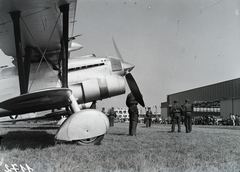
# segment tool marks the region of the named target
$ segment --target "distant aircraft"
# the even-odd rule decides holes
[[[61,126],[54,139],[61,141],[74,141],[80,144],[86,145],[91,144],[99,144],[109,128],[109,122],[105,114],[95,109],[85,109],[84,106],[88,108],[94,105],[96,101],[126,93],[125,88],[124,76],[125,76],[131,91],[141,106],[145,106],[142,96],[134,79],[130,72],[134,66],[124,61],[113,38],[113,43],[118,57],[111,56],[100,58],[93,55],[85,56],[81,57],[69,58],[69,53],[81,49],[82,46],[73,42],[74,36],[72,35],[75,18],[77,0],[53,0],[49,1],[29,0],[20,1],[2,0],[0,3],[0,47],[5,54],[14,58],[13,67],[2,67],[0,75],[0,117],[8,117],[15,120],[27,120],[56,117],[64,114],[69,116]],[[59,109],[65,109],[60,112]],[[45,111],[51,111],[46,114]]]

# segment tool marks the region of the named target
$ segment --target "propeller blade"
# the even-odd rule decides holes
[[[124,61],[121,54],[120,53],[120,52],[115,42],[113,36],[112,38],[113,42],[116,53],[119,59],[123,62],[124,62]]]
[[[128,83],[130,89],[137,102],[142,106],[145,107],[145,103],[144,103],[142,95],[139,89],[135,80],[131,74],[131,73],[127,73],[126,75],[126,79]],[[120,52],[117,46],[113,37],[112,38],[113,42],[116,53],[118,57],[121,62],[125,62],[124,61]],[[132,71],[133,66],[131,65],[130,67],[126,67],[127,66],[130,64],[124,63],[125,67],[127,70],[128,68],[128,72],[130,72],[131,69]]]
[[[145,107],[145,104],[143,100],[143,97],[139,89],[135,80],[131,74],[132,73],[128,73],[126,76],[126,79],[130,89],[137,102],[143,107]]]

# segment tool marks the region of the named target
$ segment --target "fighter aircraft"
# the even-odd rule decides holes
[[[35,119],[42,118],[49,118],[60,114],[54,109],[65,109],[63,113],[70,115],[60,127],[55,137],[56,140],[70,142],[76,142],[83,145],[94,144],[99,144],[109,128],[109,122],[105,114],[95,109],[88,109],[80,108],[90,103],[93,104],[97,101],[119,95],[125,93],[125,82],[123,77],[125,76],[131,91],[140,105],[144,106],[143,97],[133,77],[130,72],[134,66],[124,61],[113,38],[113,44],[117,54],[117,57],[110,56],[106,57],[98,57],[91,55],[80,57],[69,58],[69,53],[83,48],[78,44],[73,42],[73,31],[75,20],[77,0],[22,0],[18,1],[8,0],[0,0],[0,47],[5,54],[14,58],[13,63],[16,66],[10,67],[3,67],[0,76],[0,117],[4,117],[8,116],[14,119],[21,115],[25,115],[30,113],[43,112],[50,110],[53,112],[42,115],[36,115]],[[28,120],[29,118],[23,119]]]

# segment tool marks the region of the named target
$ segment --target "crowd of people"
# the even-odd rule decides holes
[[[211,116],[207,115],[209,116],[201,116],[195,117],[192,121],[193,124],[196,125],[225,125],[236,126],[240,126],[240,116],[236,115],[229,115],[229,118],[227,119],[223,119],[216,116]]]
[[[172,125],[171,132],[175,132],[175,124],[179,125],[178,126],[178,132],[181,132],[181,118],[183,113],[184,115],[184,123],[186,128],[186,132],[189,133],[192,131],[192,115],[191,117],[192,106],[186,98],[185,105],[184,103],[183,107],[178,104],[176,100],[174,101],[172,106],[171,109],[171,113]],[[135,99],[132,93],[129,93],[126,99],[126,104],[128,108],[129,118],[129,135],[132,136],[136,136],[136,132],[138,121],[139,123],[138,116],[139,118],[138,106],[137,108],[138,103]],[[153,114],[150,107],[149,106],[146,112],[146,116],[144,122],[145,123],[147,128],[151,127],[153,122],[152,117]],[[113,106],[108,112],[107,114],[109,119],[110,127],[114,127],[114,120],[117,116],[115,112]],[[101,110],[105,112],[105,109]]]
[[[192,122],[194,125],[221,125],[222,123],[222,119],[219,119],[215,116],[198,116],[194,118]]]
[[[229,115],[229,119],[223,121],[219,118],[215,116],[205,116],[207,117],[200,116],[192,118],[193,105],[188,101],[190,100],[186,99],[185,98],[185,103],[182,105],[179,104],[177,100],[174,100],[170,110],[170,120],[166,123],[168,124],[172,124],[171,128],[171,132],[175,132],[175,125],[177,125],[177,132],[181,132],[181,125],[184,124],[186,132],[186,133],[190,133],[192,130],[192,125],[228,125],[239,126],[240,124],[240,116],[232,114]],[[129,135],[132,136],[136,136],[136,133],[137,125],[139,122],[138,106],[137,108],[138,103],[135,99],[132,93],[129,93],[126,99],[126,104],[128,108],[129,118]],[[151,107],[148,107],[145,115],[144,122],[145,126],[146,124],[146,128],[150,128],[152,125],[152,123],[158,123],[160,120],[154,119],[153,118],[153,114],[151,110]],[[110,127],[114,127],[114,122],[117,116],[115,112],[113,106],[107,113],[109,119]]]
[[[240,124],[240,116],[230,113],[229,118],[226,123],[229,125],[238,126],[240,125],[239,122]]]

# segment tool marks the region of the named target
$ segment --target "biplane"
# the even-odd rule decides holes
[[[52,112],[41,116],[36,115],[30,117],[35,119],[42,118],[50,118],[56,115],[68,114],[68,118],[63,122],[56,134],[55,139],[59,141],[76,142],[83,145],[94,144],[99,144],[109,128],[109,121],[105,114],[95,109],[87,109],[81,108],[90,103],[93,105],[99,100],[105,99],[125,93],[125,77],[129,86],[131,91],[140,105],[144,106],[142,95],[133,77],[130,72],[134,66],[124,61],[114,40],[113,44],[116,51],[117,57],[110,56],[106,57],[96,57],[94,54],[80,57],[69,57],[71,52],[81,49],[82,46],[74,42],[73,30],[75,22],[77,0],[0,0],[0,47],[6,56],[13,57],[13,67],[3,67],[0,74],[0,117],[8,117],[16,119],[19,116],[39,112],[51,111]],[[56,113],[55,109],[64,109],[62,113]],[[27,118],[23,120],[28,120],[31,118]]]

